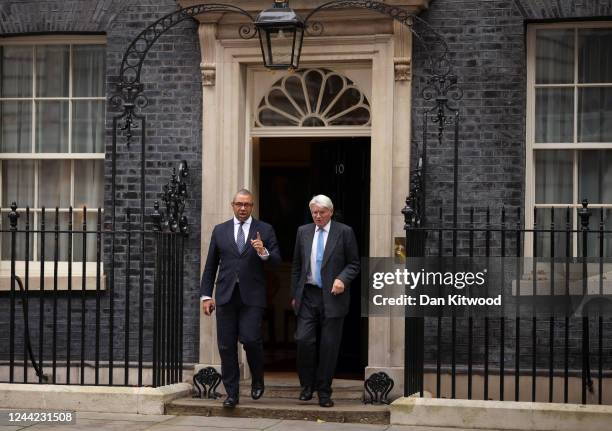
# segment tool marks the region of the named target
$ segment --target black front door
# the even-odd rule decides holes
[[[275,138],[261,140],[259,202],[260,218],[274,225],[279,241],[283,262],[280,269],[268,273],[268,310],[266,316],[264,336],[266,341],[266,371],[295,371],[295,343],[293,337],[295,321],[290,310],[289,301],[290,271],[297,229],[300,225],[313,222],[307,206],[309,201],[315,194],[325,194],[331,198],[335,207],[334,218],[352,227],[356,235],[361,256],[367,256],[369,251],[370,138]],[[337,371],[337,377],[362,378],[367,361],[367,319],[361,317],[360,302],[360,277],[351,284],[351,307],[344,324],[344,331]]]
[[[369,213],[370,191],[370,138],[347,138],[339,140],[333,140],[317,143],[313,149],[312,176],[313,194],[324,194],[330,197],[334,205],[334,219],[351,226],[356,234],[360,256],[369,256]],[[345,319],[342,343],[338,361],[337,374],[351,376],[358,375],[363,376],[363,370],[367,363],[367,318],[361,318],[361,296],[360,275],[351,285],[351,300],[350,311]]]

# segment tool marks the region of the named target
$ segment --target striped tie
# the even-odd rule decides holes
[[[242,254],[243,251],[245,246],[245,237],[243,229],[243,226],[244,222],[240,222],[239,228],[238,230],[236,242],[239,253]]]

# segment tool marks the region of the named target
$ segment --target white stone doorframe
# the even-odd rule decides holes
[[[371,147],[370,241],[369,257],[392,257],[394,238],[404,235],[401,211],[409,186],[411,83],[410,79],[411,33],[399,23],[394,23],[393,34],[305,38],[301,66],[315,65],[333,70],[335,65],[365,64],[371,68],[372,84],[370,101],[372,114]],[[203,267],[207,254],[212,228],[217,224],[231,217],[230,202],[236,190],[242,187],[249,188],[256,184],[253,162],[254,147],[250,128],[251,120],[248,81],[248,73],[251,68],[261,64],[261,52],[257,40],[218,40],[216,24],[202,23],[199,28],[200,44],[202,51],[203,113],[201,257]],[[369,318],[368,366],[365,371],[365,376],[380,370],[388,372],[396,382],[394,393],[402,390],[404,353],[403,346],[403,319]],[[201,312],[200,327],[199,367],[211,365],[221,369],[216,340],[216,323],[214,318],[206,317]]]

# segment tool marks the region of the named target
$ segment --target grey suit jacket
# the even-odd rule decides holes
[[[349,312],[350,298],[350,284],[357,276],[360,270],[360,263],[356,237],[351,227],[336,221],[332,220],[324,252],[321,273],[324,308],[326,317],[343,317]],[[301,306],[304,288],[310,268],[310,258],[315,229],[315,224],[311,223],[298,228],[293,258],[291,287],[293,297],[296,301],[295,310],[297,315]],[[339,295],[332,295],[331,290],[336,277],[345,283],[345,292]]]

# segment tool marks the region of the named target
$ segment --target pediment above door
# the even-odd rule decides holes
[[[391,18],[378,12],[360,8],[343,8],[334,10],[324,10],[312,17],[324,25],[324,36],[355,35],[380,34],[393,34],[393,22]],[[233,39],[238,38],[238,28],[248,22],[247,18],[235,13],[207,13],[196,17],[202,24],[218,24],[217,39]],[[272,7],[273,0],[236,0],[232,1],[218,2],[242,8],[255,17],[261,11]],[[404,9],[414,14],[418,14],[423,10],[427,9],[431,0],[389,0],[382,3]],[[289,6],[303,17],[315,8],[330,0],[290,0]],[[179,5],[184,8],[208,2],[200,0],[178,0]]]

